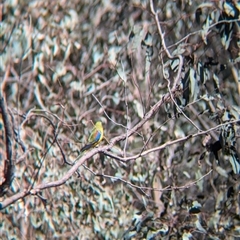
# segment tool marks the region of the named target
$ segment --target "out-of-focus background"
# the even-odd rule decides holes
[[[42,191],[39,197],[30,195],[8,206],[0,212],[1,220],[0,229],[1,239],[238,239],[240,231],[239,160],[239,114],[240,75],[239,70],[239,3],[235,1],[159,1],[152,1],[157,14],[153,14],[149,1],[118,1],[50,0],[38,1],[8,0],[1,4],[1,49],[0,62],[1,88],[6,100],[14,132],[13,139],[13,157],[16,164],[14,180],[7,194],[2,197],[1,201],[34,185],[60,179],[71,167],[64,162],[63,155],[70,164],[80,154],[79,149],[86,143],[94,122],[99,121],[103,122],[105,138],[100,145],[106,144],[113,138],[125,133],[142,119],[154,105],[168,93],[177,75],[181,58],[183,62],[178,83],[179,90],[172,101],[167,101],[139,131],[114,146],[112,153],[120,157],[133,156],[145,151],[149,152],[130,161],[122,162],[102,154],[89,159],[79,169],[64,185]],[[172,141],[215,128],[207,134],[195,136],[173,144]],[[157,15],[165,43],[162,42],[156,20]],[[171,143],[161,150],[151,151],[167,142]],[[165,44],[172,58],[166,55]],[[226,124],[234,120],[235,124]],[[216,129],[219,124],[225,125]]]

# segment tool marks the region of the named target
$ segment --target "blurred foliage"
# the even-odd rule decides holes
[[[86,143],[92,124],[99,120],[103,122],[107,141],[127,131],[121,125],[129,127],[135,126],[158,100],[169,92],[167,79],[174,79],[179,66],[178,55],[184,57],[181,85],[182,93],[175,98],[179,108],[173,103],[168,103],[136,133],[113,148],[117,155],[124,151],[125,156],[131,156],[173,140],[199,132],[185,115],[201,130],[207,130],[230,120],[239,120],[239,78],[239,1],[225,1],[154,1],[166,43],[170,52],[177,59],[169,59],[164,50],[148,1],[116,1],[52,0],[40,1],[6,0],[2,6],[1,36],[2,40],[0,68],[2,85],[11,114],[15,131],[14,154],[17,163],[14,182],[11,191],[5,198],[29,188],[33,184],[60,179],[71,168],[63,159],[62,151],[70,163],[79,155],[79,149]],[[239,124],[228,124],[226,128],[211,130],[208,135],[195,137],[124,163],[106,156],[96,155],[87,161],[71,179],[64,185],[41,192],[41,197],[29,196],[1,211],[0,231],[3,239],[238,239],[240,235],[240,216],[239,175],[234,173],[231,151],[237,156],[239,152]],[[214,152],[213,148],[221,139],[221,147]],[[231,134],[231,144],[222,140]],[[225,112],[229,118],[224,120]]]

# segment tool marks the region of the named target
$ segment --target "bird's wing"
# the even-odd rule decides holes
[[[100,141],[102,134],[102,132],[96,129],[91,133],[91,134],[89,138],[89,143],[93,143],[92,144],[99,142],[97,141]]]

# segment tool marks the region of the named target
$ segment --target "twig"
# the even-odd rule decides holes
[[[169,186],[159,189],[160,188],[145,187],[143,186],[141,187],[123,179],[119,177],[115,177],[110,175],[100,174],[98,174],[93,171],[89,168],[86,166],[84,165],[82,166],[96,176],[100,176],[102,177],[109,178],[115,181],[120,181],[129,185],[134,188],[141,190],[144,194],[145,196],[150,197],[148,194],[143,191],[144,190],[159,191],[159,192],[176,190],[189,188],[190,187],[194,185],[205,178],[207,176],[213,171],[212,169],[205,174],[203,176],[196,180],[187,184],[180,186]]]
[[[222,127],[222,126],[227,125],[231,123],[236,123],[239,121],[237,120],[229,122],[222,124],[220,124],[216,126],[205,131],[203,131],[193,134],[191,134],[181,138],[167,142],[158,147],[152,148],[136,155],[128,157],[123,157],[117,156],[107,151],[108,152],[104,152],[105,154],[106,155],[115,159],[123,162],[132,161],[138,158],[146,155],[152,152],[158,151],[164,149],[169,146],[182,142],[183,142],[191,138],[194,138],[198,136],[205,135],[210,132]]]
[[[7,109],[2,93],[2,89],[0,86],[0,113],[2,116],[3,121],[4,125],[5,134],[4,139],[6,146],[6,159],[0,159],[0,160],[4,161],[4,172],[3,174],[4,180],[1,185],[0,188],[0,196],[2,196],[6,193],[12,182],[14,177],[15,164],[12,158],[12,137],[11,122],[9,121]]]
[[[174,90],[181,79],[181,74],[183,63],[183,57],[181,55],[177,55],[176,57],[171,55],[166,45],[164,37],[165,35],[163,31],[162,30],[158,16],[158,14],[155,10],[153,5],[153,1],[151,0],[150,1],[150,7],[151,11],[154,16],[157,27],[161,40],[161,41],[163,48],[167,55],[170,59],[174,59],[174,58],[178,57],[179,61],[178,72],[173,83],[173,88]]]
[[[122,127],[127,129],[127,127],[114,121],[115,120],[111,119],[105,110],[103,106],[96,96],[93,94],[92,95],[98,103],[102,108],[104,112],[104,113],[109,120],[115,124]]]
[[[153,2],[154,1],[150,0],[150,5],[151,11],[155,18],[155,22],[156,22],[159,34],[161,38],[161,43],[162,41],[163,48],[169,58],[172,59],[177,58],[173,56],[172,56],[169,51],[167,47],[165,42],[164,35],[165,35],[162,30],[161,27],[157,12],[154,9]],[[189,118],[186,115],[177,104],[172,94],[172,90],[170,88],[170,80],[166,78],[168,82],[168,89],[171,96],[172,101],[173,101],[177,108],[192,125],[200,131],[201,131],[195,123]],[[183,65],[183,58],[181,55],[177,55],[177,56],[179,59],[179,63],[177,76],[175,78],[172,89],[175,89],[181,79],[181,73]]]
[[[137,185],[133,184],[130,182],[123,179],[119,177],[115,177],[110,175],[100,174],[96,173],[89,168],[83,164],[83,167],[89,171],[96,176],[104,177],[105,178],[109,178],[115,181],[120,181],[127,184],[128,185],[132,187],[140,190],[145,196],[149,198],[150,196],[144,191],[143,190],[143,189],[147,189],[154,190],[151,188],[141,187]]]

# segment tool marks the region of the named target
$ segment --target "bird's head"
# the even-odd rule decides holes
[[[95,123],[96,128],[102,128],[102,122],[98,121],[97,123],[96,121],[96,125]]]

